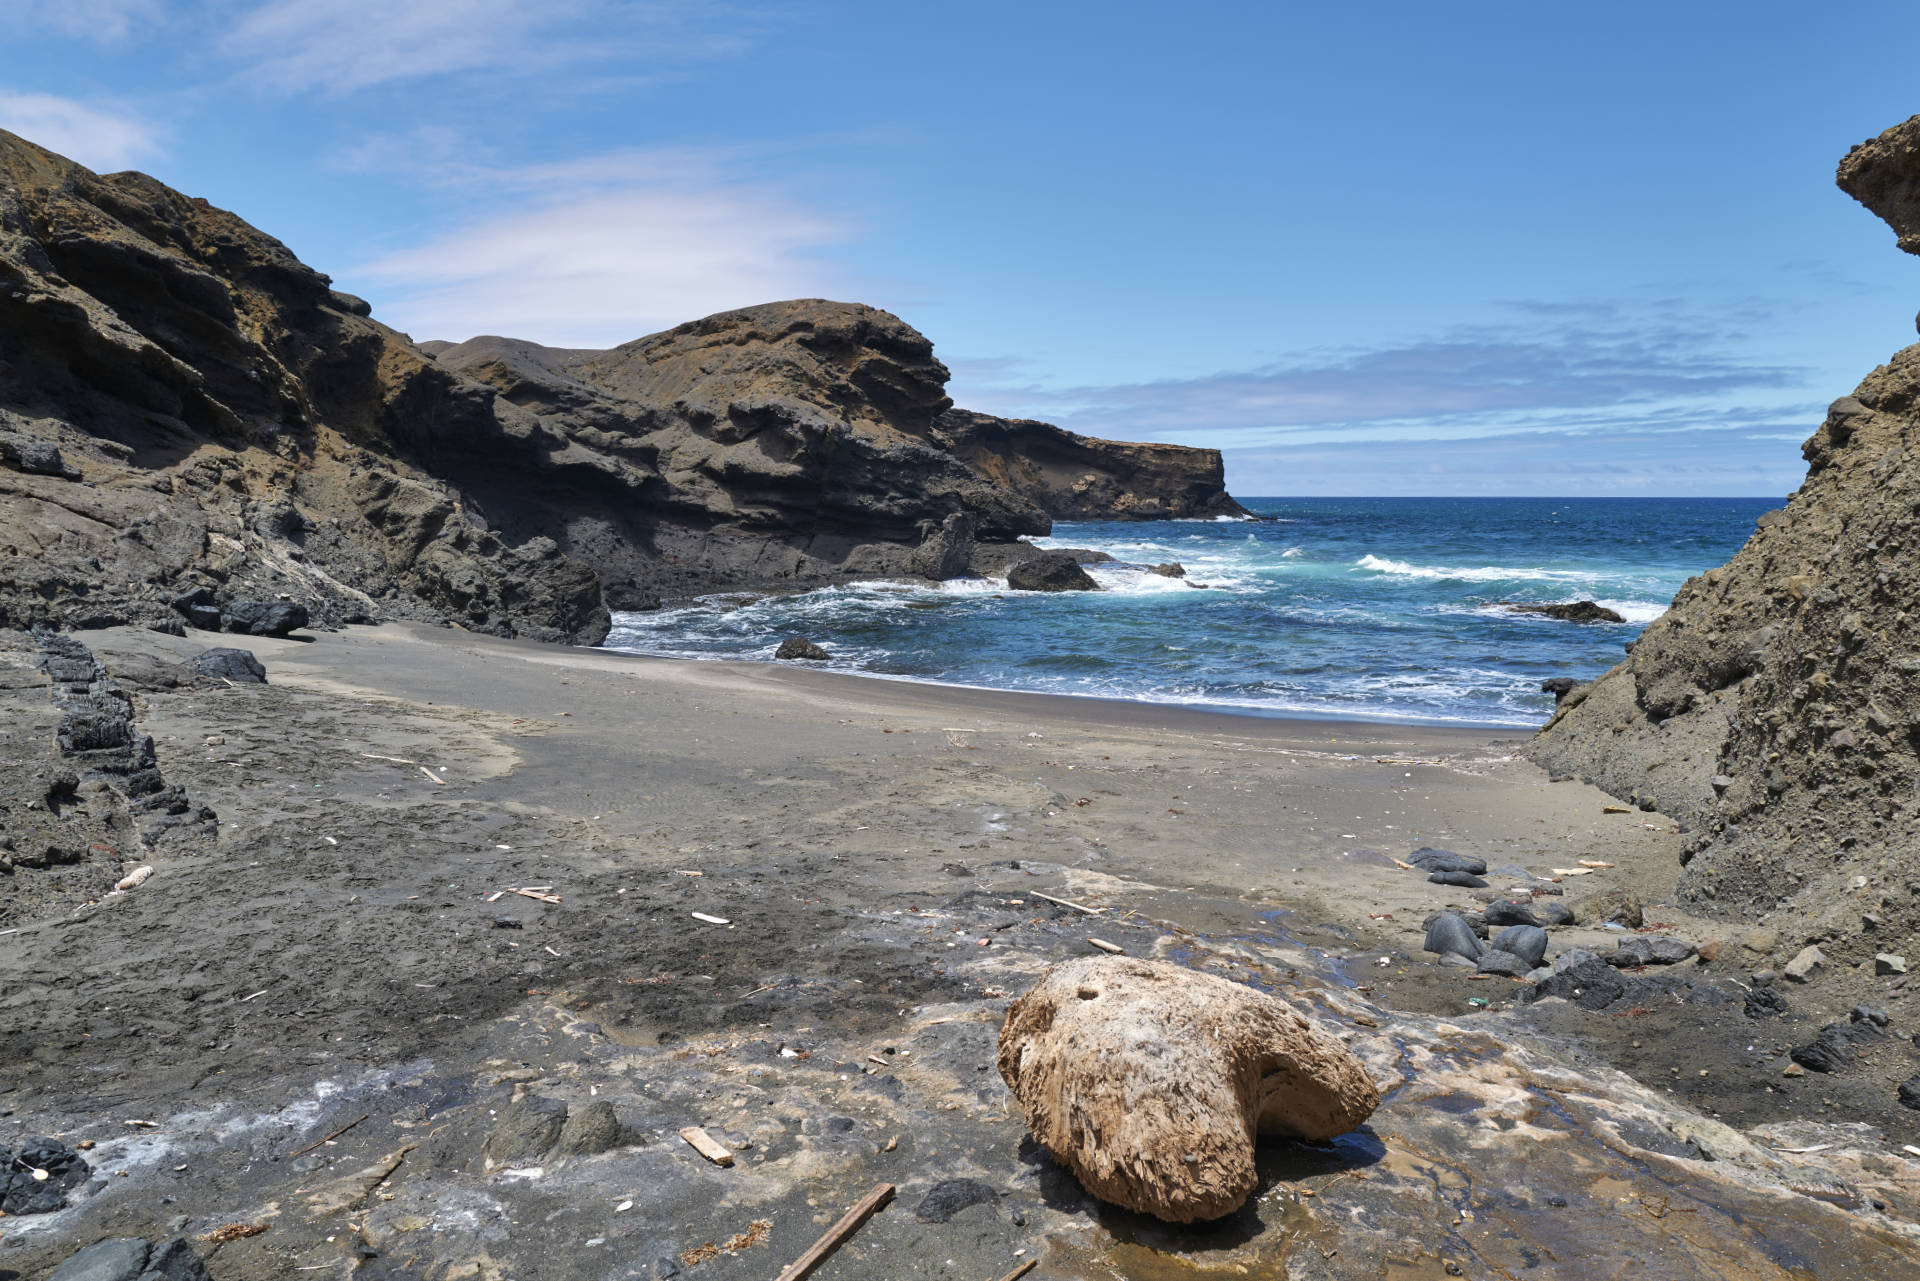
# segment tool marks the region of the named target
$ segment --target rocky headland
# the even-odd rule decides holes
[[[1765,514],[1744,548],[1728,564],[1689,581],[1617,667],[1568,695],[1528,752],[1554,772],[1585,778],[1639,807],[1673,816],[1686,828],[1680,898],[1698,910],[1751,924],[1757,950],[1780,966],[1815,944],[1829,963],[1870,979],[1877,955],[1910,953],[1920,932],[1920,883],[1912,872],[1920,837],[1920,620],[1912,586],[1920,577],[1920,473],[1920,344],[1902,349],[1831,406],[1824,422],[1803,447],[1808,477],[1782,509]],[[1839,165],[1838,184],[1894,227],[1901,248],[1920,254],[1920,116],[1854,148]]]
[[[1025,473],[1009,478],[990,447],[961,446],[935,425],[955,421],[931,342],[896,317],[868,306],[817,300],[780,302],[710,317],[606,351],[560,350],[500,337],[417,345],[246,222],[136,172],[100,176],[13,135],[0,132],[0,626],[181,625],[180,597],[198,591],[204,606],[285,599],[308,609],[315,626],[388,619],[443,623],[504,636],[594,644],[606,635],[609,609],[648,609],[664,598],[719,590],[787,588],[906,573],[941,579],[967,573],[983,546],[992,565],[1028,554],[1019,538],[1049,532],[1051,515]],[[1078,496],[1062,512],[1128,518],[1232,512],[1215,452],[1089,441],[1041,424],[1015,424],[1022,439],[1069,442],[1075,476],[1047,473]]]

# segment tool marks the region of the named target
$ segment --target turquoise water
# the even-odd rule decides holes
[[[1252,499],[1244,505],[1269,520],[1058,524],[1043,545],[1096,548],[1122,563],[1089,567],[1106,591],[1052,595],[1008,591],[1001,580],[960,580],[944,584],[872,583],[785,596],[705,598],[684,607],[616,617],[608,648],[689,658],[768,659],[785,635],[804,635],[833,652],[835,669],[903,679],[1183,705],[1258,714],[1507,726],[1537,726],[1552,708],[1538,684],[1548,677],[1591,678],[1621,660],[1622,646],[1662,612],[1685,579],[1728,560],[1778,499]],[[1570,601],[1594,598],[1628,618],[1625,624],[1575,625],[1488,608],[1499,601]],[[1178,560],[1207,591],[1146,572],[1147,565]]]

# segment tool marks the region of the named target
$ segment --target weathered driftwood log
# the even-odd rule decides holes
[[[1359,1062],[1338,1039],[1289,1006],[1252,988],[1162,962],[1101,955],[1057,965],[1010,1008],[999,1039],[998,1068],[1024,1109],[1033,1136],[1097,1198],[1178,1223],[1215,1218],[1237,1209],[1257,1185],[1254,1150],[1257,1134],[1325,1140],[1362,1124],[1379,1102],[1379,1091]]]

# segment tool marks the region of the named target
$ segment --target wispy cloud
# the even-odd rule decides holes
[[[671,60],[713,55],[737,47],[745,26],[738,22],[723,28],[701,21],[714,6],[697,0],[437,0],[433,3],[395,3],[391,0],[268,0],[251,8],[218,44],[220,54],[247,65],[246,79],[278,91],[344,94],[394,82],[473,72],[515,77],[598,63],[624,77],[654,71]]]
[[[849,227],[776,186],[739,179],[724,164],[683,151],[630,151],[541,166],[489,169],[462,161],[446,175],[465,207],[485,211],[424,242],[377,258],[344,275],[378,301],[381,318],[420,337],[460,339],[497,332],[562,346],[609,346],[709,313],[776,299],[844,292],[844,273],[821,252],[848,237]]]
[[[126,168],[161,152],[159,130],[146,118],[123,110],[43,93],[0,93],[0,127],[100,172]]]
[[[0,18],[0,28],[51,30],[59,34],[105,44],[121,42],[139,30],[155,25],[162,20],[166,6],[163,0],[10,0]]]

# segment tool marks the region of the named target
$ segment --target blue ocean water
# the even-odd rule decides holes
[[[1538,684],[1548,677],[1592,678],[1622,659],[1622,646],[1665,609],[1684,580],[1728,560],[1777,500],[1749,499],[1252,499],[1244,505],[1268,520],[1058,524],[1042,545],[1096,548],[1120,562],[1089,567],[1105,592],[1056,594],[1011,592],[1002,581],[879,582],[780,596],[717,596],[654,612],[617,614],[608,648],[689,658],[770,659],[781,638],[798,633],[826,647],[839,670],[932,682],[1184,705],[1258,714],[1499,726],[1537,726],[1553,706]],[[1596,599],[1629,621],[1581,626],[1491,608],[1501,601],[1551,602]],[[1186,566],[1186,582],[1152,575],[1146,567],[1170,560]]]

